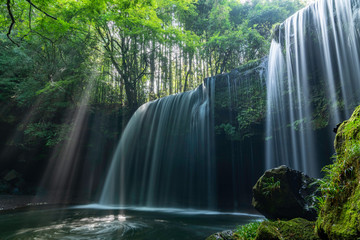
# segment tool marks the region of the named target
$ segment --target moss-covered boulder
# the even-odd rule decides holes
[[[317,216],[317,212],[314,208],[316,191],[318,186],[315,179],[309,177],[301,172],[289,168],[285,166],[280,166],[280,167],[268,170],[264,174],[257,182],[253,188],[253,199],[252,203],[254,207],[268,219],[291,219],[301,217],[310,220],[315,220]]]
[[[305,219],[300,218],[296,218],[289,221],[265,221],[261,224],[257,230],[257,235],[255,240],[314,240],[321,239],[314,233],[315,222],[309,221]]]
[[[327,174],[321,184],[321,188],[323,196],[323,200],[321,205],[318,219],[316,223],[316,230],[319,236],[325,239],[338,239],[347,240],[360,238],[360,106],[356,108],[350,119],[344,122],[339,126],[335,140],[334,145],[337,154],[335,162],[326,168]]]

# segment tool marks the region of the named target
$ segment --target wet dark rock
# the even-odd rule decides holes
[[[342,123],[338,123],[334,129],[333,127],[333,132],[336,133],[337,133],[337,132],[339,128]]]
[[[285,166],[280,166],[280,167],[268,170],[264,174],[257,182],[253,188],[253,196],[252,205],[262,214],[269,219],[291,219],[300,217],[309,220],[315,220],[317,216],[317,213],[314,207],[316,201],[315,197],[320,194],[317,192],[318,187],[317,180],[309,177],[301,172],[291,169]]]
[[[233,232],[234,231],[228,230],[218,233],[216,233],[212,235],[205,239],[208,240],[234,240],[236,239]]]
[[[4,177],[4,180],[8,182],[9,182],[15,179],[20,177],[21,175],[17,172],[14,170],[9,171]]]
[[[23,194],[24,192],[24,188],[25,182],[21,174],[15,170],[13,169],[11,170],[6,170],[1,173],[0,174],[0,194]]]

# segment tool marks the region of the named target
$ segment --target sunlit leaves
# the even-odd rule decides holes
[[[209,20],[209,25],[211,30],[215,32],[220,32],[222,33],[231,28],[231,25],[229,19],[229,14],[231,10],[231,8],[227,5],[222,5],[218,4],[220,5],[215,5],[215,6],[210,13]]]
[[[32,2],[43,11],[34,8],[25,0],[13,0],[11,5],[17,23],[11,35],[18,44],[30,44],[32,49],[38,53],[33,55],[39,70],[46,69],[47,77],[41,77],[41,88],[36,91],[42,95],[50,93],[61,85],[67,86],[68,74],[76,76],[73,84],[81,88],[85,80],[83,72],[87,72],[85,65],[77,65],[76,63],[86,62],[97,66],[97,71],[104,72],[102,64],[108,64],[104,78],[111,79],[107,87],[126,82],[123,78],[131,76],[133,82],[130,88],[140,88],[137,97],[145,100],[148,93],[149,77],[148,69],[151,56],[156,56],[155,64],[160,71],[170,72],[160,77],[165,83],[160,84],[171,86],[176,84],[166,82],[179,80],[179,87],[185,75],[189,72],[190,79],[195,76],[195,71],[190,71],[189,66],[196,61],[200,66],[194,66],[203,77],[207,74],[215,74],[235,68],[242,64],[265,55],[267,45],[266,38],[274,21],[282,21],[299,6],[298,2],[289,0],[275,0],[271,2],[260,0],[255,0],[244,3],[234,0],[91,0],[57,0],[53,1],[37,0]],[[1,4],[0,9],[3,13],[0,17],[2,31],[6,31],[10,23],[5,4]],[[118,88],[113,91],[119,93],[119,98],[126,99],[127,95],[123,96]],[[119,72],[115,74],[114,62],[118,62]],[[42,11],[54,16],[56,20],[46,15]],[[200,81],[196,79],[196,83],[188,83],[193,87]],[[175,66],[174,59],[178,60]],[[171,80],[165,79],[171,76]],[[144,71],[143,75],[138,75]]]

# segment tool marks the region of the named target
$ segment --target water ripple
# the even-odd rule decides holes
[[[75,219],[68,218],[60,222],[52,223],[46,226],[22,229],[18,231],[7,239],[65,239],[69,240],[78,239],[107,239],[114,235],[122,237],[126,235],[131,235],[140,229],[147,228],[147,224],[139,221],[127,221],[127,217],[123,215],[110,215],[102,217],[90,217]]]

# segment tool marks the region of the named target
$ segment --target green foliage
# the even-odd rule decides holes
[[[236,117],[240,131],[242,136],[246,137],[250,136],[256,132],[251,127],[259,123],[264,119],[266,111],[266,103],[265,96],[266,92],[261,86],[253,85],[241,90],[247,92],[240,92],[239,95],[242,96],[242,99],[239,103],[238,108],[239,109],[237,117]]]
[[[66,91],[64,90],[68,87],[67,86],[74,84],[75,79],[68,79],[66,80],[62,80],[55,82],[50,82],[46,83],[46,85],[41,89],[37,91],[36,90],[36,95],[47,94],[51,94],[58,91]]]
[[[202,40],[202,55],[209,60],[210,68],[212,75],[229,71],[249,61],[260,58],[266,55],[268,50],[269,41],[266,41],[270,36],[272,25],[284,21],[285,19],[303,6],[300,2],[288,0],[286,1],[251,1],[240,4],[235,0],[218,1],[212,0],[199,0],[196,4],[195,14],[185,15],[183,20],[186,28],[196,33]]]
[[[359,227],[358,222],[360,221],[358,213],[360,210],[359,200],[360,201],[359,171],[360,167],[360,114],[360,106],[354,112],[350,119],[341,124],[338,129],[335,141],[335,149],[337,154],[333,163],[323,169],[325,176],[320,183],[320,189],[322,193],[322,198],[319,205],[320,213],[316,225],[316,230],[319,235],[332,239],[355,239],[359,238]]]
[[[17,72],[16,77],[2,75],[0,84],[6,92],[0,92],[0,100],[14,96],[14,90],[22,77],[18,73],[23,72],[25,77],[29,77],[29,82],[19,87],[25,90],[28,86],[31,91],[20,91],[23,95],[18,98],[23,104],[36,96],[32,94],[47,95],[59,91],[64,92],[68,99],[72,99],[79,89],[83,89],[94,72],[87,71],[91,65],[97,74],[91,98],[98,102],[111,101],[136,106],[153,97],[159,97],[196,87],[206,77],[231,70],[247,62],[264,56],[267,52],[266,29],[258,26],[269,25],[285,20],[287,16],[300,8],[301,4],[296,1],[272,2],[254,0],[243,4],[233,0],[218,1],[212,0],[191,0],[111,1],[98,0],[94,1],[59,0],[55,1],[36,1],[37,8],[32,7],[26,0],[11,2],[9,6],[2,5],[3,12],[7,12],[6,7],[10,7],[15,19],[10,37],[20,48],[10,43],[4,33],[8,31],[11,23],[9,16],[0,17],[3,34],[1,38],[2,46],[7,48],[5,52],[12,51],[15,57],[8,59],[0,56],[0,63],[5,65],[6,73]],[[270,20],[262,17],[269,13],[269,9],[273,10]],[[17,69],[8,70],[15,61]],[[155,88],[155,78],[162,79]],[[155,71],[162,72],[155,77]],[[279,13],[274,15],[275,9]],[[74,91],[68,94],[69,89]]]
[[[71,127],[66,124],[58,124],[39,122],[41,123],[34,123],[27,125],[24,131],[25,136],[26,138],[26,142],[29,144],[38,144],[39,141],[44,142],[45,146],[51,147],[55,146],[63,140],[66,135],[67,131],[68,133]]]
[[[236,239],[243,240],[251,240],[255,239],[256,235],[256,232],[261,223],[261,222],[257,221],[259,222],[252,222],[248,224],[239,226],[237,227],[235,232],[234,235]]]
[[[234,136],[236,132],[236,128],[229,123],[223,123],[219,126],[216,126],[215,129],[218,134],[221,134],[223,132],[227,135],[231,137],[235,137]]]
[[[242,72],[243,74],[235,76],[239,79],[231,79],[230,84],[236,84],[236,87],[229,91],[227,79],[219,79],[218,81],[223,83],[216,87],[215,106],[216,119],[217,124],[216,129],[218,134],[226,133],[229,138],[233,140],[241,141],[258,133],[257,127],[264,119],[266,111],[266,93],[265,86],[261,84],[260,74],[258,68],[260,61],[252,61],[237,70],[238,72]],[[230,79],[234,77],[230,75]],[[233,80],[237,83],[232,82]]]
[[[255,26],[255,28],[260,34],[266,38],[270,37],[272,26],[275,24],[283,21],[283,16],[289,16],[304,5],[297,1],[285,0],[276,0],[271,2],[267,1],[258,1],[254,8],[254,10],[250,12],[248,16],[250,25]]]
[[[272,197],[270,195],[274,192],[280,190],[280,182],[279,180],[275,181],[274,177],[269,177],[271,178],[265,178],[263,182],[262,180],[262,188],[264,192],[262,193],[266,196]]]
[[[343,134],[346,140],[342,145],[337,148],[338,155],[335,156],[333,164],[324,167],[322,171],[325,172],[325,176],[320,182],[320,188],[322,193],[323,199],[321,209],[324,207],[326,202],[329,202],[339,204],[343,203],[351,192],[352,187],[355,187],[357,183],[357,175],[360,157],[360,144],[354,136],[358,130],[360,121],[357,118],[356,120],[349,122],[341,129],[339,134]]]

